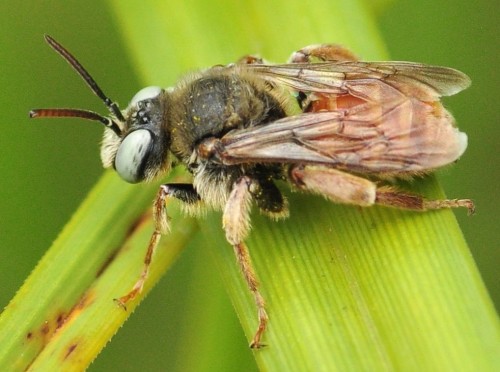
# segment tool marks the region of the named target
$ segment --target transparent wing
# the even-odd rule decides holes
[[[310,108],[311,112],[285,118],[269,124],[231,132],[221,139],[224,150],[222,159],[228,164],[252,162],[319,163],[361,172],[386,173],[425,172],[453,162],[466,150],[467,136],[456,128],[452,117],[439,101],[439,97],[456,94],[470,85],[470,79],[462,72],[449,68],[406,62],[361,62],[348,61],[307,64],[265,65],[251,64],[243,67],[273,84],[283,84],[294,90],[307,93],[310,99],[321,103]],[[341,102],[346,97],[355,98],[355,103],[346,105]],[[323,104],[321,100],[335,102]]]
[[[224,163],[231,164],[259,162],[316,164],[324,164],[338,168],[361,172],[398,174],[425,172],[453,162],[464,152],[467,145],[467,136],[454,126],[452,116],[438,103],[429,103],[414,99],[403,99],[375,103],[367,103],[345,110],[314,112],[289,117],[267,124],[242,130],[235,130],[221,138],[221,158]]]
[[[427,100],[455,94],[469,86],[471,81],[468,76],[461,72],[452,68],[408,62],[375,62],[341,61],[342,62],[304,63],[274,65],[250,64],[243,67],[253,73],[268,81],[287,86],[297,91],[310,92],[317,92],[340,95],[349,94],[370,101],[372,96],[371,87],[377,85],[387,91],[393,89],[407,96]]]

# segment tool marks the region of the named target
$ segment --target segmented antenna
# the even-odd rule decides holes
[[[117,104],[107,97],[91,76],[72,54],[50,36],[45,34],[45,40],[58,54],[62,56],[86,83],[95,95],[99,97],[104,103],[112,115],[120,122],[126,121]],[[101,122],[107,127],[114,131],[117,135],[121,135],[122,132],[119,125],[110,118],[106,117],[94,112],[88,110],[76,109],[50,108],[45,109],[37,109],[31,110],[29,114],[31,118],[46,117],[76,117]]]
[[[85,119],[95,121],[99,121],[107,127],[114,131],[119,137],[122,132],[119,126],[110,118],[101,115],[95,112],[87,110],[77,109],[51,108],[45,108],[43,109],[36,109],[30,110],[29,114],[30,118],[51,117],[73,117]]]

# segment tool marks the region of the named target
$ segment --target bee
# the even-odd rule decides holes
[[[153,204],[154,228],[148,247],[141,275],[129,293],[116,300],[124,307],[140,293],[146,280],[154,252],[161,236],[170,230],[165,203],[167,198],[175,198],[183,202],[185,212],[197,214],[206,209],[222,211],[222,224],[227,241],[233,248],[245,280],[255,299],[259,325],[249,346],[259,349],[268,320],[265,302],[259,291],[257,277],[244,242],[250,230],[250,211],[253,204],[272,220],[288,217],[288,202],[275,182],[285,180],[295,189],[321,195],[334,202],[366,207],[376,205],[421,211],[445,208],[465,207],[472,214],[475,206],[470,199],[428,200],[421,196],[400,191],[386,182],[395,179],[406,179],[423,175],[456,161],[467,148],[467,136],[456,128],[453,117],[442,105],[440,97],[453,95],[470,86],[470,79],[463,73],[454,69],[409,62],[360,62],[348,49],[332,44],[312,45],[293,53],[287,64],[269,64],[258,57],[249,56],[229,65],[217,66],[187,75],[172,88],[148,87],[139,91],[123,111],[106,95],[76,58],[54,39],[46,35],[47,43],[70,64],[110,111],[109,117],[82,109],[34,109],[29,117],[75,117],[101,122],[105,127],[101,151],[102,166],[113,169],[128,183],[148,181],[167,175],[173,165],[182,164],[192,176],[192,183],[162,184]]]

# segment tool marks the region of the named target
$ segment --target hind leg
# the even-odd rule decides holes
[[[468,209],[469,214],[474,213],[474,204],[470,199],[434,200],[425,200],[422,196],[398,191],[393,188],[385,186],[379,187],[373,182],[367,179],[324,166],[318,166],[308,165],[306,166],[295,166],[291,168],[289,173],[291,181],[300,189],[322,195],[334,202],[362,206],[380,205],[402,209],[421,211],[446,208],[451,208],[464,207]]]

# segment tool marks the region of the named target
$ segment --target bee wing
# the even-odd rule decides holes
[[[454,69],[408,62],[371,62],[343,61],[335,62],[275,65],[250,64],[245,66],[254,74],[274,84],[283,84],[294,90],[309,93],[320,93],[326,97],[351,96],[359,98],[361,103],[349,108],[312,112],[289,117],[268,124],[230,132],[221,139],[224,150],[222,156],[227,164],[250,162],[317,163],[363,172],[386,173],[425,172],[453,162],[466,150],[467,136],[456,129],[453,118],[439,102],[439,97],[456,94],[470,85],[470,79],[463,73]]]
[[[371,87],[377,85],[384,92],[390,94],[394,90],[409,97],[413,97],[424,100],[434,100],[439,97],[453,95],[466,88],[470,85],[470,77],[459,71],[451,68],[408,62],[371,62],[349,61],[339,61],[335,62],[283,64],[279,65],[248,64],[244,67],[268,81],[287,86],[297,91],[308,92],[319,92],[327,94],[350,94],[367,101],[373,101]]]
[[[225,164],[263,162],[299,164],[316,163],[361,172],[398,174],[426,172],[454,161],[464,152],[467,145],[467,136],[459,131],[453,124],[453,117],[438,103],[430,103],[412,99],[403,99],[398,101],[390,101],[362,104],[345,110],[312,112],[284,118],[268,124],[230,132],[221,138],[222,151],[220,151],[222,160]]]

